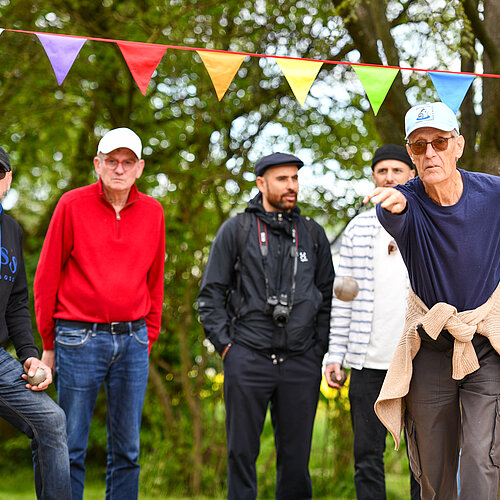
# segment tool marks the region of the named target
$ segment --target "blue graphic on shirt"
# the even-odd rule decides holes
[[[14,255],[9,255],[9,251],[1,245],[1,224],[0,226],[0,280],[3,280],[13,282],[15,279],[15,275],[17,270],[18,264],[17,257]],[[5,271],[6,270],[4,266],[8,266],[8,270],[10,270],[11,274],[6,274]],[[0,203],[0,216],[4,209]]]
[[[1,269],[0,280],[3,280],[13,282],[15,279],[15,275],[17,271],[18,265],[18,261],[16,255],[10,255],[8,250],[4,247],[0,247],[0,261]]]

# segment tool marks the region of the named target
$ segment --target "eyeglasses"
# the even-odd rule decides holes
[[[1,171],[0,169],[0,180],[4,179],[7,173],[11,171],[10,170],[6,170],[2,169]]]
[[[131,160],[127,160],[119,161],[113,158],[105,158],[103,161],[106,167],[113,170],[115,169],[121,164],[124,170],[129,170],[135,166],[137,162],[138,161]]]
[[[417,155],[421,155],[425,153],[427,149],[427,145],[431,144],[433,148],[436,152],[441,152],[447,150],[448,146],[448,140],[456,138],[453,136],[449,137],[439,137],[431,141],[426,141],[420,140],[413,143],[408,143],[408,145],[413,154]]]

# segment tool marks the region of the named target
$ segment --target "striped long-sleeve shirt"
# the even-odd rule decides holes
[[[375,294],[374,289],[374,246],[377,235],[380,231],[384,231],[377,218],[375,209],[373,208],[355,217],[348,225],[343,236],[340,252],[340,261],[337,270],[337,276],[350,276],[358,282],[359,288],[359,293],[353,301],[347,302],[342,301],[334,296],[332,301],[331,324],[327,364],[338,363],[345,367],[359,369],[363,368],[372,330]]]

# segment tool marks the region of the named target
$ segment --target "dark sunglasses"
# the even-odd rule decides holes
[[[407,143],[411,151],[414,155],[421,155],[425,153],[427,149],[427,145],[430,144],[436,152],[441,152],[447,150],[448,146],[448,140],[456,138],[452,136],[450,137],[440,137],[428,142],[426,141],[420,140],[413,143]]]
[[[11,170],[5,170],[1,169],[0,172],[0,180],[5,178],[6,174]]]

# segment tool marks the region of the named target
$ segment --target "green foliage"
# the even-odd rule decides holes
[[[353,71],[345,66],[324,65],[302,109],[272,59],[246,58],[222,101],[218,102],[207,71],[194,51],[168,50],[154,75],[145,97],[138,90],[116,44],[87,41],[63,85],[58,86],[46,55],[35,36],[5,31],[0,38],[1,73],[0,80],[0,144],[11,154],[17,200],[11,211],[24,227],[27,272],[32,281],[46,229],[57,200],[64,191],[94,181],[92,159],[99,139],[109,127],[130,126],[143,138],[146,168],[138,187],[160,201],[165,209],[167,230],[164,311],[161,337],[152,350],[150,383],[144,410],[142,433],[142,485],[147,491],[198,495],[201,490],[217,497],[225,490],[225,438],[220,359],[205,341],[196,310],[196,295],[209,248],[218,227],[227,217],[242,209],[255,192],[252,165],[261,155],[283,149],[303,156],[308,166],[301,171],[301,207],[305,213],[319,218],[332,238],[361,205],[360,198],[368,188],[372,153],[383,142],[402,142],[403,114],[410,104],[436,96],[428,77],[416,72],[398,77],[376,118]],[[318,3],[311,0],[206,1],[182,0],[137,1],[129,0],[67,0],[0,1],[2,26],[10,28],[278,55],[446,68],[466,44],[469,55],[475,26],[467,17],[460,0],[430,6],[426,0],[398,1],[338,0]],[[316,491],[338,498],[353,496],[350,421],[344,397],[321,402],[310,466]],[[100,394],[90,438],[88,462],[103,467],[105,452],[105,402]],[[259,463],[262,495],[273,496],[273,451],[271,428],[266,424]],[[26,440],[12,433],[2,444],[12,458],[25,455]],[[471,137],[478,138],[487,109],[479,118],[480,102]],[[498,158],[498,146],[482,139],[480,152],[492,147]],[[463,25],[467,37],[460,39]]]

